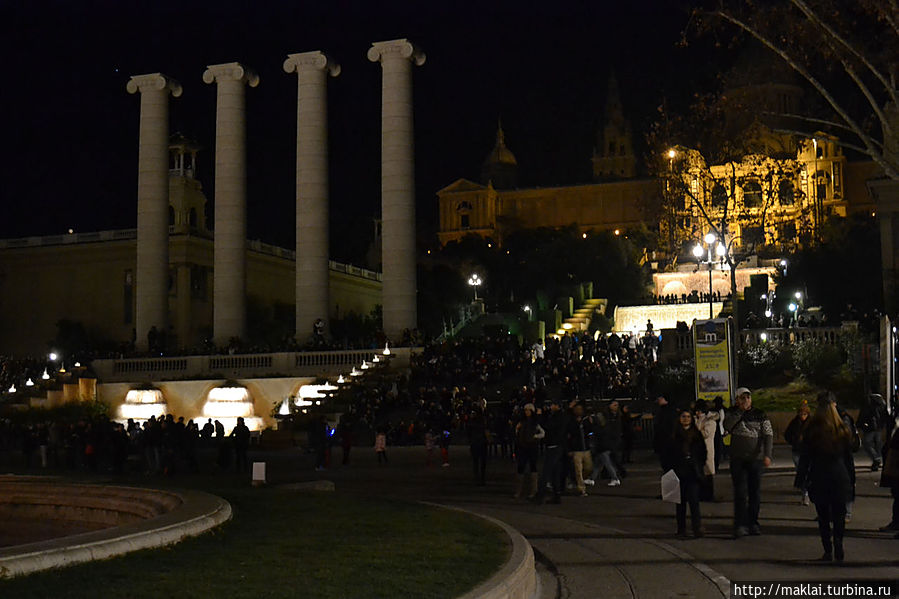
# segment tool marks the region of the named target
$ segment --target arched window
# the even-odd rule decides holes
[[[189,225],[191,229],[196,229],[198,225],[198,221],[196,208],[191,208],[189,212]]]
[[[795,201],[795,192],[793,182],[788,179],[782,179],[778,186],[778,196],[781,206],[792,206]]]
[[[170,205],[169,204],[168,211],[168,218],[169,226],[173,226],[175,223],[175,212],[172,206]]]
[[[748,208],[756,208],[762,206],[762,190],[760,185],[755,181],[748,181],[742,185],[743,193],[743,198],[744,206]]]
[[[719,183],[716,183],[712,189],[711,194],[712,207],[721,209],[726,207],[728,198],[726,188]]]
[[[460,216],[460,229],[469,229],[471,226],[470,218],[470,214],[472,210],[472,206],[468,201],[463,201],[458,204],[457,208],[457,212]]]

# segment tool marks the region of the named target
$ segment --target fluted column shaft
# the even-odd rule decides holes
[[[296,241],[295,298],[296,338],[302,342],[311,335],[315,321],[320,318],[328,322],[330,302],[329,297],[329,189],[327,111],[327,75],[338,76],[341,67],[320,51],[290,54],[282,67],[287,73],[296,72],[298,77],[297,116],[296,195]]]
[[[140,93],[139,150],[138,165],[136,271],[136,309],[135,328],[137,333],[136,346],[143,351],[149,350],[147,333],[154,327],[160,332],[166,331],[168,319],[168,293],[169,283],[168,232],[169,180],[168,157],[169,133],[169,95],[180,96],[182,89],[177,82],[159,73],[131,77],[126,87],[129,93]]]
[[[257,75],[238,62],[209,66],[202,77],[205,83],[217,83],[215,163],[215,205],[213,309],[213,339],[218,346],[226,345],[232,337],[244,337],[246,316],[246,150],[245,85],[255,87],[259,80]]]
[[[383,328],[388,337],[398,341],[405,329],[414,329],[417,325],[414,151],[411,64],[422,65],[426,56],[406,39],[374,43],[367,56],[370,60],[380,62],[382,69],[382,138],[381,148],[382,240]]]

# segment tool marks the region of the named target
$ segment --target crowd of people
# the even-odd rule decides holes
[[[172,475],[180,471],[194,473],[199,472],[198,449],[205,448],[215,449],[217,469],[228,470],[233,467],[240,471],[248,469],[247,453],[251,433],[241,417],[227,437],[221,421],[209,419],[200,428],[195,421],[169,415],[158,418],[152,416],[141,425],[130,418],[126,423],[115,422],[103,415],[82,418],[72,423],[47,421],[18,426],[8,419],[0,419],[0,451],[15,453],[20,450],[24,468],[47,468],[120,474],[136,471],[152,474]]]
[[[352,396],[334,430],[322,414],[310,419],[308,441],[318,469],[328,468],[332,448],[341,445],[345,465],[354,445],[373,445],[380,465],[388,465],[391,446],[422,445],[424,465],[448,467],[460,447],[466,447],[474,484],[486,485],[490,454],[515,467],[514,498],[558,504],[566,494],[585,496],[596,485],[620,486],[625,480],[634,444],[642,428],[652,426],[652,444],[662,472],[673,472],[677,480],[676,535],[686,537],[688,512],[693,536],[704,536],[700,502],[715,498],[714,483],[722,462],[727,459],[734,500],[733,537],[763,534],[759,523],[763,473],[773,460],[774,429],[764,412],[754,407],[749,389],[737,388],[733,408],[727,409],[721,397],[678,410],[657,392],[651,420],[640,413],[656,386],[653,380],[657,339],[649,322],[645,336],[572,334],[524,346],[511,336],[431,343],[414,356],[410,370],[397,374],[385,371],[348,388]],[[24,426],[0,420],[0,450],[20,450],[26,466],[98,471],[159,473],[198,472],[198,449],[208,448],[220,470],[247,471],[250,431],[241,421],[227,437],[221,423],[210,420],[201,424],[168,415],[141,423],[116,423],[100,415],[73,423],[45,422]],[[894,500],[892,520],[882,530],[899,532],[899,439],[882,397],[871,394],[855,422],[837,403],[833,394],[824,392],[813,405],[803,402],[784,434],[793,454],[800,503],[815,505],[825,560],[843,561],[845,521],[851,517],[855,491],[854,451],[864,448],[875,471],[882,470],[881,486],[891,489]],[[39,362],[3,365],[3,375],[44,366]]]

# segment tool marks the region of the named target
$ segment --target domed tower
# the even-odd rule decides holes
[[[636,160],[630,123],[625,118],[616,77],[612,72],[609,78],[603,125],[597,137],[598,146],[594,150],[594,154],[592,159],[594,180],[598,181],[616,179],[633,178],[636,174]]]
[[[207,200],[202,191],[202,187],[197,177],[197,154],[201,147],[178,132],[170,138],[169,150],[170,160],[169,185],[169,225],[174,228],[174,232],[179,233],[207,234],[205,208]]]
[[[505,144],[504,132],[500,122],[497,130],[495,146],[485,160],[482,168],[481,181],[485,185],[492,182],[494,189],[509,189],[517,187],[517,178],[518,172],[517,161],[515,157]]]

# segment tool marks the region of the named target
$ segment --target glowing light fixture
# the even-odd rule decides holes
[[[667,154],[669,158],[670,159],[674,159],[676,155],[676,152],[674,148],[668,150]]]
[[[338,377],[337,382],[339,384],[344,384],[346,381],[343,375],[341,373]]]
[[[278,411],[279,415],[286,416],[290,415],[291,412],[289,399],[284,399],[281,404]]]
[[[697,244],[692,249],[692,253],[694,257],[699,258],[704,254],[704,251],[701,245]]]
[[[791,302],[788,307],[789,311],[794,312],[797,310],[797,306],[796,304]]]
[[[567,330],[569,330],[573,328],[573,324],[567,322],[562,324],[562,329]]]
[[[246,388],[237,386],[217,387],[210,390],[207,396],[207,400],[203,407],[202,417],[218,419],[224,427],[226,435],[230,433],[236,425],[238,416],[244,418],[246,426],[252,431],[262,430],[263,424],[262,418],[255,416],[254,404]]]
[[[770,318],[772,315],[772,311],[770,310],[765,310],[765,316],[766,318]]]
[[[58,354],[55,352],[50,352],[48,356],[49,360],[52,361],[56,361],[58,358]]]
[[[768,336],[767,332],[763,332],[760,334],[760,338],[762,342],[767,342],[768,338]]]
[[[384,356],[388,356],[391,355],[391,352],[389,348],[389,345],[385,344],[385,348],[382,353],[383,353]]]
[[[802,296],[802,294],[800,291],[796,291],[794,295],[794,297],[798,300],[800,300]]]
[[[711,244],[715,242],[717,238],[715,234],[711,232],[709,232],[704,236],[704,240],[707,244]]]
[[[50,378],[50,376],[46,368],[45,368],[41,376],[42,380],[49,380]]]
[[[12,394],[17,392],[17,390],[14,384],[9,387],[8,392]]]
[[[160,418],[166,415],[167,411],[167,404],[161,390],[157,389],[132,389],[127,392],[125,398],[125,403],[119,406],[118,411],[118,421],[124,423],[131,419],[137,422],[145,421],[152,417]]]

